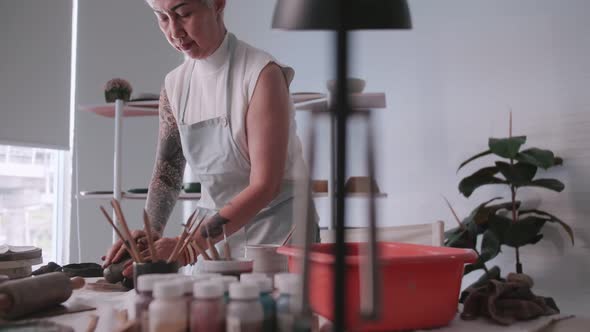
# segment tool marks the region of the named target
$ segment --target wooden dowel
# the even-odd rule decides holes
[[[225,225],[222,225],[223,230],[224,242],[224,256],[225,260],[231,260],[231,252],[227,237],[226,233],[226,229]]]
[[[190,215],[185,225],[183,225],[183,229],[179,237],[179,239],[176,243],[171,254],[170,255],[167,260],[167,263],[170,263],[176,260],[181,247],[185,240],[194,222],[194,218],[196,213],[198,209],[194,209],[196,210]],[[200,209],[199,212],[200,214]]]
[[[188,235],[179,251],[177,252],[175,257],[173,257],[173,260],[176,260],[178,255],[182,252],[190,242],[193,239],[194,235],[199,228],[206,217],[205,213],[200,219],[196,226],[190,230],[190,232]],[[210,256],[209,256],[203,248],[195,241],[195,246],[199,252],[203,257],[206,260],[211,260]]]
[[[206,228],[207,236],[206,242],[207,242],[209,249],[211,252],[214,261],[215,260],[220,260],[220,257],[218,252],[215,246],[212,241],[211,237],[209,233],[209,229],[207,225],[204,227]]]
[[[203,218],[196,227],[194,227],[191,231],[189,235],[185,240],[181,248],[177,254],[177,256],[186,248],[193,239],[194,234],[195,234],[204,218]],[[202,255],[205,260],[211,260],[210,256],[209,256],[203,248],[195,241],[194,243],[197,250]],[[174,257],[175,260],[178,257]]]
[[[111,199],[111,203],[127,237],[132,251],[135,256],[137,262],[143,263],[143,260],[136,245],[135,241],[132,236],[131,232],[127,224],[119,202],[115,199]]]
[[[107,221],[112,227],[115,231],[127,249],[131,257],[135,260],[135,257],[134,257],[128,240],[127,239],[116,226],[106,210],[103,206],[99,207],[105,217]]]
[[[285,239],[282,243],[281,246],[285,246],[286,244],[291,238],[294,232],[296,227],[294,225],[292,228]]]
[[[152,263],[157,261],[157,255],[154,243],[153,237],[149,220],[149,218],[145,209],[143,211],[143,220],[148,242],[148,247],[150,254]]]

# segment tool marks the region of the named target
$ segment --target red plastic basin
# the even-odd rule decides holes
[[[379,242],[379,247],[381,307],[382,311],[377,321],[367,322],[360,317],[360,303],[359,262],[362,258],[359,254],[359,243],[347,243],[346,268],[346,325],[349,330],[372,331],[389,331],[439,327],[447,325],[454,317],[457,311],[459,293],[465,263],[474,263],[478,258],[473,250],[389,242]],[[310,301],[313,310],[328,319],[333,321],[333,294],[334,244],[313,244],[310,257]],[[284,246],[276,251],[288,256],[289,272],[300,272],[302,249],[298,247]]]

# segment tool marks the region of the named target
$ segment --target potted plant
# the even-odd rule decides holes
[[[564,184],[556,179],[539,177],[538,169],[546,170],[563,164],[562,158],[555,156],[552,151],[533,147],[522,149],[526,141],[526,136],[512,136],[511,131],[508,138],[488,138],[488,149],[468,159],[459,165],[458,171],[471,162],[482,157],[493,156],[499,159],[460,180],[458,189],[467,199],[480,187],[491,185],[502,185],[507,187],[511,197],[509,201],[497,202],[502,197],[495,197],[477,206],[468,217],[460,221],[448,201],[446,201],[459,223],[458,227],[445,232],[445,245],[453,247],[470,248],[478,252],[479,260],[465,268],[465,274],[480,269],[486,269],[485,277],[499,278],[499,268],[487,269],[485,263],[498,255],[503,245],[515,248],[516,273],[523,273],[523,268],[519,253],[519,247],[536,244],[543,238],[541,230],[548,222],[562,226],[574,245],[574,235],[571,227],[554,215],[539,209],[522,209],[516,193],[522,188],[532,187],[560,192],[564,189]],[[483,237],[478,249],[477,242],[479,236]]]

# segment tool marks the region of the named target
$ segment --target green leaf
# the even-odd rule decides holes
[[[484,231],[481,247],[480,257],[483,262],[487,262],[495,257],[499,254],[501,244],[495,233],[488,229],[485,233]]]
[[[523,187],[540,187],[558,192],[562,192],[565,187],[563,183],[558,180],[554,179],[538,179],[523,185],[520,186]]]
[[[545,150],[537,148],[529,148],[518,153],[515,157],[515,159],[521,162],[529,164],[546,169],[547,169],[555,165],[556,160],[553,152],[549,150]],[[562,163],[564,161],[560,158]]]
[[[532,216],[521,219],[512,224],[504,235],[504,239],[503,243],[509,246],[514,247],[520,247],[529,244],[535,243],[541,239],[538,238],[538,234],[547,220],[547,219]]]
[[[490,231],[493,232],[496,237],[500,242],[500,243],[504,243],[509,231],[512,224],[512,220],[506,217],[499,215],[494,215],[489,216],[488,226]]]
[[[495,163],[501,174],[505,177],[508,182],[516,186],[521,186],[530,183],[534,177],[537,171],[537,167],[536,166],[524,163],[518,163],[511,165],[508,163],[499,161]]]
[[[470,197],[474,190],[481,186],[489,184],[506,184],[506,181],[499,178],[494,177],[495,174],[499,172],[498,167],[487,167],[479,170],[467,177],[463,178],[459,184],[459,191],[466,197]]]
[[[473,156],[462,163],[460,165],[457,170],[457,172],[464,166],[470,162],[481,157],[488,155],[492,153],[490,150],[489,150],[482,152],[474,156]]]
[[[492,153],[504,158],[515,158],[519,151],[521,146],[526,142],[526,136],[514,136],[516,137],[502,138],[490,138],[488,144],[490,149]]]
[[[475,237],[472,236],[467,229],[456,228],[449,232],[445,232],[445,236],[446,240],[444,245],[448,247],[461,248],[467,248],[474,249],[476,244]]]
[[[567,224],[555,216],[549,213],[540,210],[532,209],[530,210],[523,210],[519,211],[519,216],[522,215],[534,213],[534,214],[541,215],[549,217],[549,222],[555,222],[559,224],[568,234],[571,240],[573,246],[574,244],[574,233],[572,228]]]

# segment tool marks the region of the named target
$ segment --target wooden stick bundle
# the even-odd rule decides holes
[[[131,243],[135,241],[129,241],[126,236],[124,236],[121,232],[116,226],[111,218],[103,206],[99,207],[105,217],[107,221],[115,231],[125,246],[130,255],[134,261],[138,261],[138,257],[134,256],[132,247]]]
[[[112,199],[111,204],[114,209],[117,216],[123,228],[124,232],[127,237],[128,241],[130,242],[130,246],[132,251],[132,255],[134,255],[137,262],[143,263],[143,260],[136,245],[135,241],[132,236],[131,232],[127,224],[120,205],[116,199]]]
[[[149,218],[145,209],[143,211],[143,220],[148,242],[148,247],[150,254],[152,263],[153,261],[154,263],[157,259],[157,251],[156,253],[153,237],[149,220]]]

